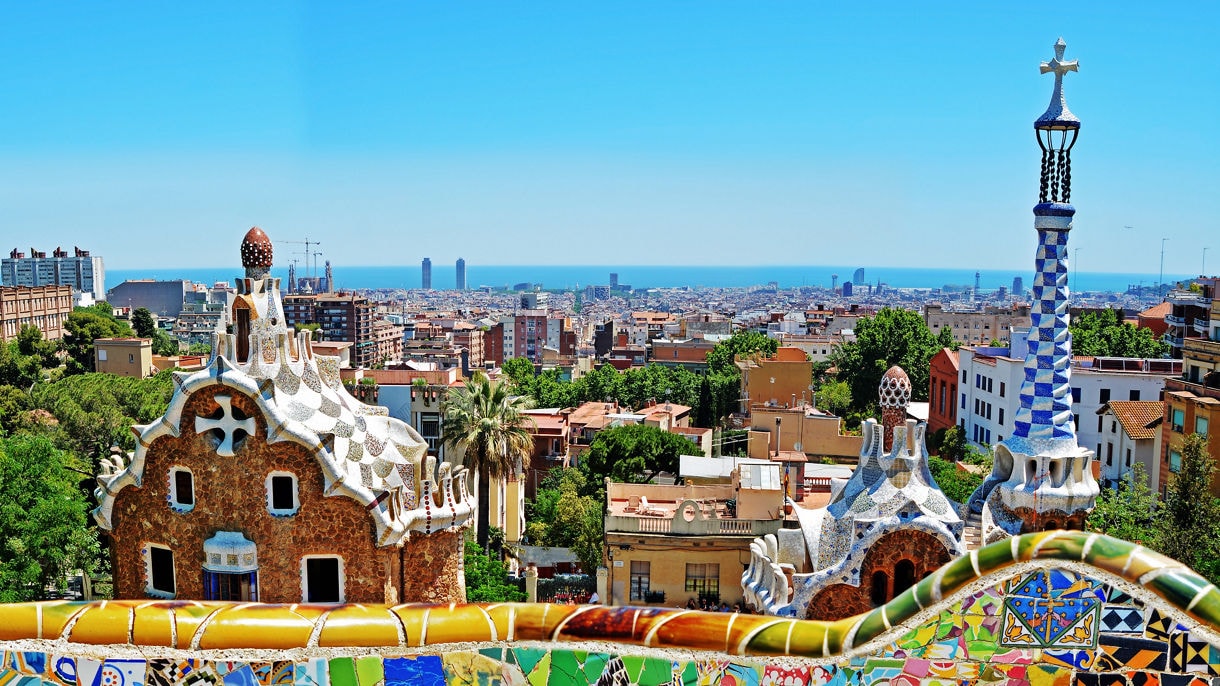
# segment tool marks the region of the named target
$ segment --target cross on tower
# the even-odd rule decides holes
[[[214,430],[219,431],[223,437],[216,449],[217,454],[224,457],[232,457],[236,455],[233,449],[235,432],[240,429],[248,435],[255,435],[257,430],[257,422],[252,418],[239,419],[233,415],[231,395],[218,395],[213,398],[221,408],[222,414],[220,418],[195,417],[195,431],[200,434]]]
[[[1055,57],[1049,62],[1042,62],[1040,66],[1040,73],[1054,72],[1056,76],[1056,89],[1060,89],[1063,76],[1070,71],[1078,71],[1078,60],[1064,61],[1063,58],[1066,47],[1066,42],[1060,37],[1054,45]]]

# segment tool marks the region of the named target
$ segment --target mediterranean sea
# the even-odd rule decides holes
[[[510,288],[520,283],[540,284],[543,289],[568,289],[609,284],[611,272],[618,273],[618,283],[636,288],[738,288],[769,285],[773,281],[781,288],[809,286],[831,287],[832,274],[838,274],[838,284],[854,280],[857,267],[830,266],[578,266],[480,265],[467,263],[467,286],[472,289],[485,286],[497,289]],[[895,288],[938,288],[947,285],[974,286],[975,270],[966,269],[864,267],[863,282],[876,285],[879,281]],[[421,271],[418,265],[397,267],[375,266],[340,266],[333,269],[337,289],[411,289],[420,287]],[[142,279],[168,280],[185,279],[209,285],[218,281],[230,282],[241,273],[239,268],[158,268],[154,269],[109,269],[105,276],[110,288],[125,280]],[[1070,276],[1070,290],[1125,292],[1129,286],[1153,286],[1158,274],[1129,273],[1081,272]],[[1027,291],[1033,284],[1033,272],[1017,270],[980,270],[979,285],[984,292],[1012,286],[1014,277],[1021,276]],[[434,289],[453,289],[455,282],[454,265],[433,263],[432,284]],[[1165,283],[1171,283],[1192,278],[1186,275],[1165,274]],[[273,275],[287,279],[287,268],[273,270]],[[305,270],[298,270],[297,276],[305,276]]]

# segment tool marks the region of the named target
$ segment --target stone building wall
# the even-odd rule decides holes
[[[324,497],[321,467],[308,449],[288,441],[267,445],[267,426],[253,400],[227,387],[215,386],[196,392],[187,402],[182,415],[180,437],[160,437],[147,452],[143,486],[125,488],[116,497],[113,532],[115,593],[117,598],[144,598],[146,581],[144,543],[168,545],[174,552],[177,599],[203,599],[203,542],[219,531],[238,531],[257,545],[260,602],[301,602],[301,558],[306,555],[335,555],[342,556],[347,602],[379,602],[441,599],[439,588],[421,597],[396,592],[398,550],[375,547],[371,517],[362,505],[345,496]],[[207,436],[194,433],[195,415],[210,416],[220,408],[212,397],[218,394],[228,394],[236,411],[257,421],[257,436],[248,437],[232,458],[218,455]],[[266,478],[271,471],[286,471],[298,476],[300,510],[293,516],[273,516],[268,512]],[[175,512],[169,505],[169,470],[176,464],[190,469],[194,474],[195,507],[186,513]],[[455,558],[461,541],[450,540],[426,544],[433,548],[449,545]],[[451,595],[444,600],[462,600],[461,595]],[[428,537],[413,538],[416,545]]]
[[[876,605],[873,601],[875,573],[882,572],[887,586],[876,591],[887,601],[897,595],[894,591],[895,572],[899,562],[904,560],[913,563],[913,578],[916,582],[950,561],[951,557],[944,544],[935,537],[925,532],[912,530],[890,533],[880,538],[869,550],[861,565],[860,586],[837,584],[828,587],[815,596],[809,607],[809,619],[836,620],[870,611]]]

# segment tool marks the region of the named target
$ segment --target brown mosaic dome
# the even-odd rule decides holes
[[[906,407],[910,400],[912,389],[911,383],[907,373],[900,367],[894,364],[883,376],[879,388],[880,403],[881,407]]]
[[[272,266],[273,253],[272,242],[262,229],[256,226],[248,231],[241,244],[241,257],[243,268],[268,268]]]

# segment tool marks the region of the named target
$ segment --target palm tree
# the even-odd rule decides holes
[[[489,489],[491,478],[501,481],[527,468],[533,448],[533,437],[527,427],[533,422],[524,412],[531,404],[529,397],[512,395],[508,384],[491,380],[480,370],[463,387],[450,389],[443,404],[442,440],[446,445],[464,452],[464,465],[478,476],[478,497],[477,542],[485,548],[487,544],[489,521]]]

